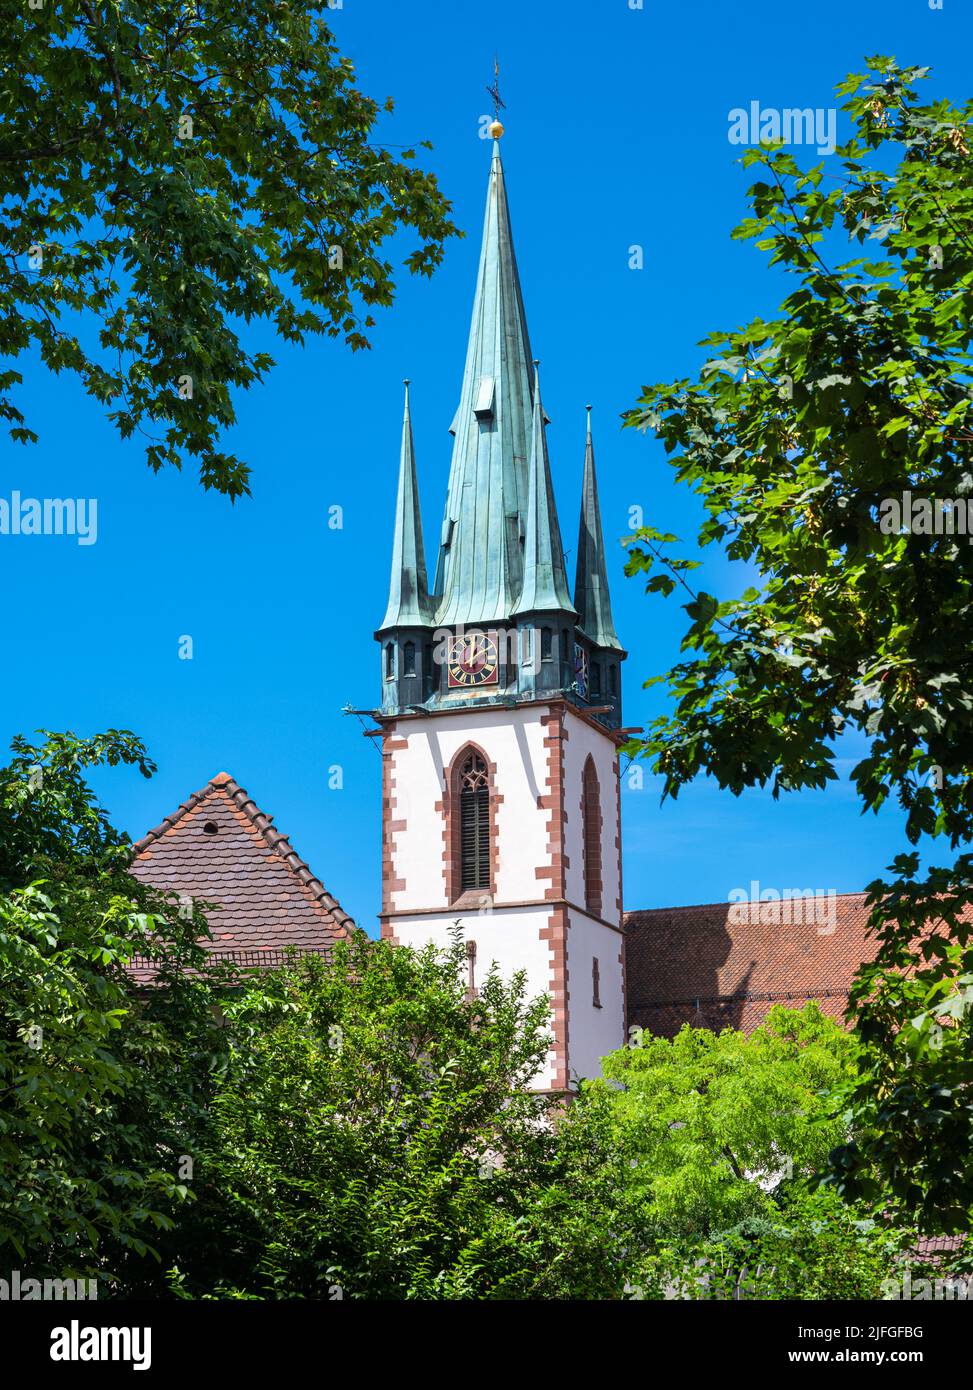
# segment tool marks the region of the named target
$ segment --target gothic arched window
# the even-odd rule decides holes
[[[481,755],[476,750],[471,750],[460,767],[459,780],[460,822],[460,856],[461,860],[460,887],[462,891],[490,888],[490,796],[487,767]]]
[[[395,676],[395,650],[394,643],[388,642],[385,647],[385,680],[393,680]]]
[[[411,641],[407,641],[404,645],[403,652],[403,676],[415,676],[416,672],[416,647],[415,643]]]
[[[599,784],[593,760],[589,754],[584,766],[582,782],[582,827],[585,906],[592,915],[600,917],[602,905],[602,873],[601,840],[602,821]]]

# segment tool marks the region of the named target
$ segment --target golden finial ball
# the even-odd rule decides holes
[[[494,139],[499,139],[503,136],[505,129],[503,125],[498,119],[494,119],[490,124],[488,128],[489,135]]]

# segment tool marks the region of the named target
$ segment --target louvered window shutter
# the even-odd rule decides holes
[[[478,755],[472,754],[463,768],[461,776],[460,811],[461,887],[463,891],[490,888],[490,819],[489,796],[485,765]]]

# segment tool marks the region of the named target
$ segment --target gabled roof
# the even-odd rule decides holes
[[[797,1008],[813,999],[824,1013],[841,1021],[846,1011],[850,989],[859,965],[876,957],[879,938],[868,930],[870,911],[865,893],[818,899],[819,910],[801,908],[815,899],[710,904],[626,912],[624,919],[628,1024],[638,1024],[661,1036],[674,1036],[684,1023],[718,1031],[726,1026],[751,1032],[777,1003]],[[973,924],[973,905],[962,914]]]
[[[236,781],[222,771],[135,845],[131,873],[141,881],[161,890],[177,892],[214,905],[206,914],[212,937],[209,947],[216,951],[278,952],[287,947],[326,953],[337,940],[347,936],[355,924],[274,825]]]

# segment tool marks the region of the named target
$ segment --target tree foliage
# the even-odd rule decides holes
[[[605,1059],[604,1080],[588,1082],[559,1135],[560,1153],[569,1160],[559,1191],[568,1192],[580,1169],[589,1172],[581,1240],[584,1259],[568,1262],[567,1279],[581,1283],[586,1269],[598,1270],[599,1296],[656,1299],[868,1299],[882,1296],[882,1285],[916,1241],[914,1226],[877,1219],[865,1204],[849,1205],[815,1181],[832,1148],[848,1137],[845,1117],[836,1111],[835,1090],[853,1074],[858,1043],[813,1003],[797,1010],[776,1006],[750,1036],[728,1028],[719,1034],[685,1026],[673,1040],[646,1035]]]
[[[76,0],[49,0],[37,9],[18,0],[2,0],[0,32],[0,355],[0,412],[17,440],[37,439],[11,394],[23,376],[10,361],[35,352],[52,372],[73,371],[126,439],[139,431],[152,469],[196,459],[203,484],[235,497],[249,490],[246,463],[218,448],[221,431],[234,422],[233,391],[263,379],[273,359],[243,343],[241,326],[263,318],[283,341],[300,344],[316,333],[342,338],[353,350],[368,347],[373,307],[391,304],[396,286],[384,245],[401,228],[414,232],[420,245],[404,261],[410,271],[430,275],[454,229],[435,177],[415,167],[413,149],[395,154],[373,139],[380,104],[363,93],[324,20],[328,3],[290,4],[283,0]]]
[[[178,1179],[179,1158],[204,1124],[211,1074],[219,1065],[221,1031],[213,1026],[212,984],[205,979],[205,953],[195,940],[206,928],[199,915],[184,921],[166,901],[126,873],[132,852],[84,781],[85,770],[102,763],[136,765],[147,776],[153,769],[138,739],[120,730],[89,740],[58,733],[37,746],[15,738],[12,761],[0,771],[0,1252],[35,1277],[96,1277],[117,1284],[129,1263],[138,1263],[190,1193]],[[154,957],[154,988],[138,990],[127,970],[139,955]]]
[[[681,479],[699,495],[707,512],[698,539],[751,566],[758,582],[737,597],[721,599],[691,587],[692,560],[668,553],[675,538],[648,527],[633,538],[628,570],[660,593],[688,592],[685,657],[666,677],[674,706],[632,750],[652,759],[670,795],[701,772],[736,794],[755,784],[781,791],[820,788],[834,778],[835,741],[845,733],[866,746],[851,776],[865,811],[896,799],[910,843],[937,836],[958,848],[973,833],[973,658],[963,635],[973,592],[973,548],[959,521],[973,497],[973,399],[970,364],[973,269],[973,102],[919,101],[916,90],[927,72],[877,57],[839,87],[855,134],[834,156],[840,167],[805,168],[779,147],[748,150],[743,162],[762,171],[749,193],[752,212],[733,235],[750,239],[797,282],[778,317],[706,339],[714,354],[697,379],[645,387],[628,423],[657,431]],[[971,860],[921,873],[915,852],[895,860],[892,879],[869,887],[878,958],[861,972],[852,1002],[866,1048],[852,1102],[862,1117],[860,1140],[839,1154],[838,1186],[850,1195],[879,1191],[921,1212],[930,1229],[958,1229],[973,1207],[973,1049],[971,1041],[973,950],[962,904],[971,897]],[[922,499],[929,514],[952,518],[937,529],[911,525],[911,499]],[[866,253],[848,258],[842,239]]]
[[[0,1253],[35,1278],[96,1277],[100,1296],[476,1298],[532,1295],[559,1249],[529,1221],[534,1195],[557,1168],[550,1100],[526,1089],[548,1051],[549,1003],[525,1000],[522,976],[507,985],[492,973],[473,999],[466,996],[464,946],[458,935],[449,953],[413,952],[357,934],[328,961],[307,957],[278,972],[241,972],[207,963],[203,903],[191,912],[130,876],[131,844],[114,827],[84,778],[96,765],[130,765],[151,776],[153,765],[135,736],[115,730],[91,739],[52,733],[37,745],[17,737],[9,765],[0,770]]]
[[[857,1044],[813,1003],[800,1011],[774,1006],[765,1021],[749,1035],[728,1028],[719,1033],[685,1027],[672,1040],[644,1034],[640,1046],[623,1048],[606,1059],[601,1090],[615,1082],[625,1089],[610,1094],[618,1142],[633,1161],[630,1187],[654,1228],[700,1236],[771,1210],[780,1184],[813,1176],[846,1133],[829,1094],[851,1073]]]
[[[760,1216],[747,1218],[731,1228],[711,1234],[690,1247],[676,1242],[661,1245],[644,1262],[631,1289],[644,1298],[709,1300],[836,1301],[872,1301],[886,1297],[890,1287],[898,1287],[907,1269],[918,1276],[929,1271],[929,1264],[916,1256],[915,1231],[887,1224],[867,1211],[844,1203],[835,1193],[800,1185],[781,1193],[774,1210]]]
[[[844,1205],[832,1191],[810,1192],[808,1178],[847,1131],[829,1096],[851,1074],[857,1043],[811,1005],[799,1013],[776,1008],[753,1035],[685,1030],[673,1041],[649,1038],[606,1059],[606,1079],[585,1084],[571,1103],[529,1090],[548,1050],[549,1002],[526,999],[523,975],[505,983],[494,971],[470,997],[460,924],[447,951],[414,951],[356,933],[325,959],[306,956],[270,973],[207,964],[204,920],[130,877],[131,848],[85,783],[86,770],[103,763],[154,770],[139,741],[123,731],[88,739],[54,733],[37,745],[17,738],[11,763],[0,771],[0,1257],[38,1277],[99,1279],[99,1296],[253,1299],[559,1299],[693,1296],[872,1297],[911,1233]]]
[[[225,1008],[233,1059],[215,1095],[210,1136],[198,1154],[197,1202],[171,1240],[175,1288],[185,1296],[273,1298],[463,1299],[529,1295],[538,1283],[538,1246],[527,1220],[533,1191],[552,1161],[553,1135],[543,1121],[551,1102],[525,1089],[547,1052],[548,1001],[526,1002],[522,976],[507,985],[493,972],[471,1000],[464,987],[466,951],[458,938],[447,953],[403,949],[358,932],[325,962],[311,957],[280,973],[262,976]]]

